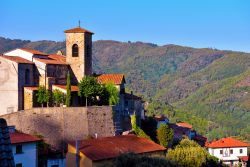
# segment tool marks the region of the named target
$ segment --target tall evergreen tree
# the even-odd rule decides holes
[[[172,129],[167,126],[169,125],[164,124],[160,124],[160,126],[157,130],[157,138],[160,144],[161,145],[165,147],[168,147],[169,142],[172,140],[174,133]]]
[[[67,83],[66,87],[67,91],[66,98],[66,106],[69,107],[70,107],[71,103],[71,85],[70,74],[68,71],[67,78]]]

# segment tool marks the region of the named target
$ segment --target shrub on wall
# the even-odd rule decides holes
[[[48,106],[49,98],[50,100],[50,95],[48,90],[46,90],[45,86],[39,86],[37,94],[36,93],[37,98],[37,102],[41,104],[43,108],[43,104],[46,103],[47,103],[47,107]]]

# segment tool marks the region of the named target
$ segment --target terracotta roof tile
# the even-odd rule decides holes
[[[192,129],[192,125],[188,123],[184,122],[178,122],[180,123],[176,123],[176,125],[187,128]]]
[[[87,33],[94,34],[94,33],[90,31],[80,27],[76,27],[78,28],[75,28],[63,31],[66,33]]]
[[[97,76],[97,80],[102,84],[112,83],[116,85],[119,85],[123,83],[126,83],[125,80],[124,74],[99,74],[101,75]]]
[[[249,157],[247,156],[241,156],[237,157],[239,158],[245,162],[247,162]]]
[[[227,137],[229,138],[224,138],[217,140],[219,141],[214,141],[210,143],[207,144],[206,147],[211,148],[217,148],[232,147],[249,147],[250,145],[239,140],[233,139],[235,138]]]
[[[135,136],[136,135],[125,135],[123,136],[119,136],[100,138],[96,139],[82,140],[79,145],[79,150],[85,155],[92,160],[95,161],[107,159],[114,158],[124,153],[133,152],[137,154],[160,151],[164,151],[167,149],[155,143],[154,142],[144,138]],[[75,147],[75,142],[72,142],[71,145]]]
[[[30,52],[30,53],[38,55],[47,55],[47,54],[33,49],[27,48],[18,48],[24,51]]]
[[[78,90],[78,86],[72,85],[71,86],[71,92],[77,92]],[[67,90],[66,85],[52,85],[54,86],[62,89]]]
[[[24,143],[37,142],[42,140],[34,136],[27,134],[17,132],[13,132],[11,133],[10,134],[11,145],[12,144]]]
[[[54,64],[63,65],[67,65],[66,61],[66,57],[65,56],[55,55],[48,55],[47,57],[43,58],[39,58],[35,57],[34,59],[38,61],[42,62],[46,64]]]
[[[33,91],[38,90],[38,87],[32,86],[26,86],[28,87],[24,87],[24,89],[32,90]]]
[[[5,56],[1,55],[0,56],[1,57],[2,57],[11,61],[22,64],[35,64],[33,62],[26,59],[22,58],[18,56],[7,56],[3,55]]]

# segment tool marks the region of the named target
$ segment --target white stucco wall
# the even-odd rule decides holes
[[[239,159],[238,156],[245,156],[249,155],[247,153],[247,147],[236,147],[234,148],[209,148],[208,150],[211,155],[215,156],[220,159],[224,161],[236,160],[237,161]],[[220,150],[223,150],[223,154],[220,154]],[[233,154],[230,154],[230,150],[233,150]],[[240,150],[241,148],[243,152],[241,153],[240,154]],[[227,150],[227,154],[226,156],[226,152]]]
[[[18,111],[18,64],[14,62],[8,60],[4,58],[0,57],[0,107],[1,105],[0,111],[0,115],[7,114],[9,113]]]
[[[26,51],[24,51],[20,49],[15,49],[15,50],[4,53],[4,55],[11,56],[18,56],[28,60],[32,61],[32,58],[33,54]]]
[[[38,165],[37,150],[36,143],[23,143],[22,146],[23,153],[19,154],[16,154],[16,145],[13,144],[12,146],[12,150],[14,157],[15,164],[22,163],[22,166],[25,167],[37,167]]]

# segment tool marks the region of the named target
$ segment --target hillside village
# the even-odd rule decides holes
[[[142,97],[135,95],[133,91],[127,92],[126,86],[126,76],[122,74],[93,74],[92,41],[92,37],[94,33],[79,26],[75,28],[64,31],[66,35],[66,52],[59,51],[55,54],[48,54],[29,48],[19,48],[3,53],[0,57],[1,82],[0,89],[0,118],[0,166],[14,166],[18,167],[31,166],[61,167],[68,166],[116,166],[122,156],[133,157],[132,161],[139,161],[141,156],[155,163],[165,166],[247,166],[250,145],[240,140],[230,137],[209,141],[206,136],[200,134],[188,122],[170,122],[166,115],[155,115],[151,117],[147,117],[146,103]],[[196,160],[189,160],[191,156],[202,156]],[[184,159],[176,153],[187,154]],[[193,152],[189,153],[192,148]],[[60,97],[58,101],[56,97]]]

